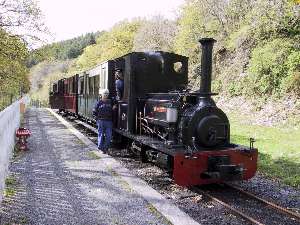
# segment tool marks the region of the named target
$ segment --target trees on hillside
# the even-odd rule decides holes
[[[181,9],[180,15],[178,21],[178,32],[175,38],[175,43],[174,48],[176,52],[190,57],[190,63],[192,67],[196,67],[200,63],[198,41],[199,37],[213,37],[218,40],[215,51],[215,67],[218,83],[218,92],[222,88],[229,91],[230,94],[265,94],[284,93],[282,88],[279,92],[278,88],[289,87],[284,89],[285,91],[296,90],[295,85],[299,84],[299,67],[295,67],[296,61],[300,66],[299,55],[300,19],[299,6],[292,1],[280,0],[252,0],[248,1],[238,0],[187,0]],[[277,45],[273,43],[287,42],[292,45],[287,49],[284,45]],[[254,90],[253,85],[261,87],[260,91]],[[280,56],[279,61],[274,59],[274,55]],[[252,80],[256,84],[249,85]],[[262,65],[261,62],[269,62]],[[287,66],[287,70],[281,69]],[[279,51],[285,51],[284,54]]]
[[[27,69],[25,65],[28,54],[28,50],[27,48],[32,41],[40,39],[40,34],[46,32],[46,27],[44,26],[41,13],[35,1],[33,0],[0,0],[0,81],[0,91],[3,91],[11,93],[17,93],[21,88],[24,91],[28,91],[29,87],[29,82],[27,76]]]
[[[164,51],[173,51],[173,43],[177,30],[176,22],[165,19],[163,16],[159,15],[153,17],[153,18],[142,23],[134,38],[134,42],[133,51],[153,51],[157,50]]]
[[[71,39],[47,45],[40,48],[31,52],[31,54],[27,62],[27,66],[30,67],[39,63],[45,60],[63,60],[72,59],[76,58],[83,53],[84,48],[85,48],[90,45],[96,44],[95,40],[97,35],[99,35],[99,33],[88,33],[72,39]]]
[[[144,19],[138,19],[131,21],[123,21],[117,24],[110,29],[97,35],[91,34],[70,40],[46,46],[36,51],[30,65],[32,65],[45,59],[56,59],[63,60],[77,57],[76,65],[69,68],[74,73],[88,69],[100,62],[120,56],[132,51],[146,51],[155,50],[172,51],[189,57],[191,75],[200,74],[196,70],[200,63],[200,51],[198,39],[202,37],[214,37],[218,41],[214,52],[215,62],[214,69],[217,81],[213,83],[217,85],[218,91],[226,90],[229,94],[236,95],[244,93],[253,95],[255,91],[249,83],[254,82],[258,85],[272,85],[265,88],[268,92],[259,92],[270,94],[277,92],[278,87],[284,87],[286,91],[296,90],[295,87],[300,83],[299,74],[299,44],[300,31],[299,8],[292,0],[251,0],[247,1],[241,0],[186,0],[180,11],[176,21],[167,20],[160,16],[156,16],[148,20]],[[277,70],[283,71],[279,64],[277,59],[272,58],[272,52],[281,55],[287,69],[283,76],[278,76]],[[279,41],[291,43],[291,48],[285,49],[285,53],[277,52],[276,45]],[[261,67],[261,62],[268,62],[263,65],[263,71]],[[273,85],[276,79],[276,87]],[[269,74],[264,71],[271,71]],[[272,82],[264,82],[267,80]]]
[[[137,19],[130,22],[125,20],[117,24],[109,31],[102,33],[96,40],[96,44],[87,47],[84,51],[82,55],[78,58],[77,65],[79,70],[86,69],[96,65],[97,63],[124,55],[132,51],[134,38],[141,24],[141,20]]]
[[[0,88],[0,92],[14,93],[18,93],[21,87],[25,92],[29,90],[29,82],[27,76],[28,71],[25,65],[26,60],[28,53],[26,45],[17,37],[13,37],[3,30],[0,29]]]

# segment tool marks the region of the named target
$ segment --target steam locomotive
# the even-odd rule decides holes
[[[215,93],[211,93],[212,55],[212,51],[215,40],[211,38],[204,38],[199,41],[202,46],[201,73],[201,82],[200,89],[194,93],[186,90],[188,82],[188,58],[177,54],[159,51],[153,52],[134,52],[118,58],[104,62],[92,69],[68,78],[53,83],[50,95],[50,104],[52,108],[67,112],[94,123],[96,123],[92,116],[92,108],[97,100],[99,89],[109,89],[111,98],[116,98],[114,71],[119,70],[123,71],[124,77],[124,91],[122,100],[116,102],[117,108],[114,114],[113,141],[123,147],[127,147],[143,161],[150,161],[160,166],[170,173],[177,184],[184,186],[188,186],[222,182],[230,180],[246,180],[254,176],[257,168],[257,160],[258,152],[256,148],[237,145],[230,142],[230,124],[226,115],[221,109],[217,107],[212,97]]]

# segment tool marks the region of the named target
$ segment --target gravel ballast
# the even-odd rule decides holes
[[[45,109],[29,109],[25,116],[25,126],[31,130],[32,134],[28,141],[29,151],[21,154],[14,159],[10,167],[10,176],[15,182],[10,188],[10,194],[5,197],[1,207],[0,216],[0,224],[134,224],[171,224],[160,213],[154,210],[152,206],[135,192],[130,189],[108,168],[104,169],[101,159],[92,154],[89,148],[73,135],[65,126],[61,124]]]

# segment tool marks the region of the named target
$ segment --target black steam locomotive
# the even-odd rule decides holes
[[[230,143],[230,124],[225,113],[217,107],[211,96],[215,94],[211,92],[212,52],[213,45],[215,40],[210,38],[206,38],[199,40],[202,46],[201,85],[199,91],[191,92],[186,89],[188,82],[188,58],[176,54],[164,52],[134,52],[113,60],[102,63],[97,67],[71,78],[61,80],[54,84],[50,99],[51,106],[77,115],[93,121],[91,113],[99,88],[109,88],[112,99],[116,95],[115,91],[113,71],[118,70],[124,71],[124,90],[123,99],[117,102],[117,110],[114,117],[114,142],[127,147],[144,161],[150,161],[164,168],[170,173],[177,184],[187,186],[221,182],[228,180],[241,180],[248,179],[254,176],[257,168],[257,149],[238,145]]]

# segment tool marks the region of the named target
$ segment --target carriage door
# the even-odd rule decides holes
[[[88,84],[89,86],[88,81],[89,81],[88,78],[89,78],[87,73],[86,75],[85,73],[84,78],[84,103],[85,101],[84,108],[85,106],[84,111],[84,115],[87,119],[88,105]]]

